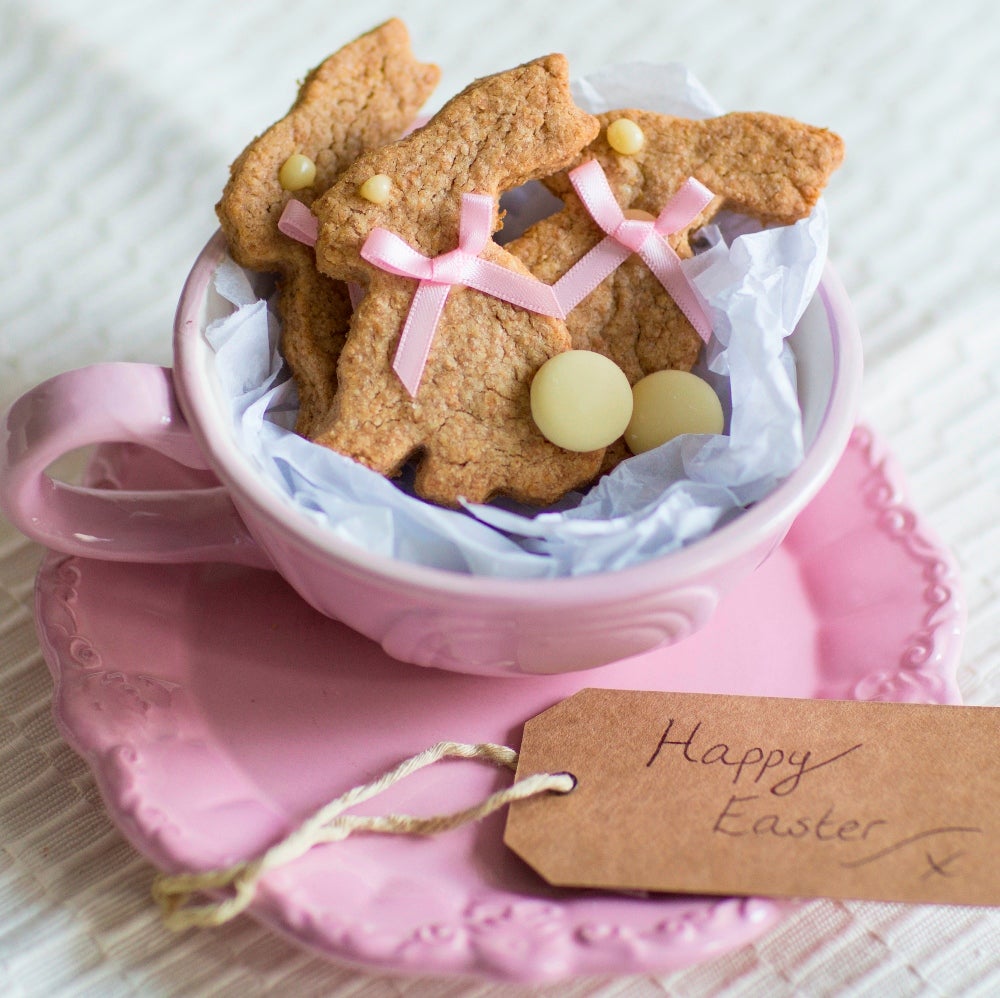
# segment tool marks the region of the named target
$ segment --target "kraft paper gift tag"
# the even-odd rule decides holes
[[[1000,776],[1000,712],[993,708],[702,695],[588,689],[560,703],[526,723],[516,778],[539,772],[570,772],[578,783],[569,794],[538,797],[511,805],[504,842],[554,885],[688,893],[811,896],[981,905],[1000,903],[998,835]]]

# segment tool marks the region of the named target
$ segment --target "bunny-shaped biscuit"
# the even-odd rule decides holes
[[[599,161],[620,208],[656,216],[690,176],[698,180],[716,196],[692,222],[667,240],[680,258],[691,257],[690,234],[724,206],[766,222],[788,224],[807,216],[843,155],[843,142],[833,133],[783,117],[762,113],[734,113],[703,120],[691,120],[631,109],[600,114],[601,134],[572,166],[593,159]],[[569,313],[567,322],[575,348],[597,350],[618,363],[633,384],[646,374],[668,368],[691,370],[703,343],[697,333],[645,263],[632,255]],[[533,226],[505,247],[546,283],[554,283],[605,236],[570,185],[566,172],[546,180],[546,185],[566,203],[562,210]],[[645,141],[636,153],[616,153],[607,140],[607,127],[620,118],[638,124]]]
[[[327,413],[336,389],[336,364],[350,318],[351,306],[345,284],[317,272],[313,250],[281,233],[277,224],[287,203],[294,197],[310,206],[360,152],[398,138],[411,123],[441,75],[436,66],[417,62],[411,54],[407,30],[401,21],[393,19],[348,44],[308,74],[289,113],[252,142],[231,166],[230,177],[216,210],[234,260],[252,270],[277,272],[280,295],[278,305],[282,320],[282,351],[298,385],[300,404],[297,430],[308,435],[318,414]],[[278,175],[285,161],[296,152],[315,162],[315,181],[294,193],[282,187]]]
[[[550,357],[571,347],[565,323],[458,284],[450,287],[415,398],[391,369],[399,338],[418,285],[414,279],[388,272],[362,258],[362,248],[374,229],[389,230],[425,257],[434,258],[457,248],[463,194],[491,198],[490,232],[499,228],[496,201],[503,191],[562,169],[597,135],[597,120],[577,109],[569,94],[566,59],[556,54],[478,81],[447,103],[425,126],[397,143],[364,153],[312,208],[321,225],[316,250],[318,268],[335,278],[361,283],[367,290],[355,312],[338,367],[338,390],[328,415],[315,423],[312,439],[387,475],[395,474],[411,456],[420,456],[414,487],[421,496],[443,505],[455,505],[460,497],[476,502],[500,493],[534,503],[548,503],[595,476],[603,452],[574,453],[557,448],[542,437],[530,417],[529,386],[535,372]],[[528,277],[526,267],[490,239],[479,258]],[[361,195],[361,187],[374,175],[389,178],[385,202],[376,204]]]

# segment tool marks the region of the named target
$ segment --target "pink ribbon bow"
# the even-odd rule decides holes
[[[313,248],[318,240],[318,220],[307,205],[295,199],[289,199],[277,223],[278,230],[288,237]],[[350,301],[353,309],[357,308],[364,294],[364,288],[355,282],[347,282]]]
[[[679,258],[665,238],[687,226],[710,202],[715,195],[695,179],[690,177],[670,200],[655,220],[627,219],[616,200],[603,170],[597,161],[591,160],[569,173],[574,188],[594,220],[607,235],[552,286],[565,313],[569,312],[632,254],[637,253],[658,279],[705,342],[711,338],[711,326],[700,297],[682,270]]]
[[[551,287],[532,277],[517,273],[479,256],[492,235],[494,200],[486,195],[464,194],[461,205],[458,247],[433,258],[425,257],[393,233],[381,228],[372,229],[361,250],[362,257],[370,263],[393,274],[417,279],[419,283],[402,330],[392,367],[411,396],[416,396],[437,325],[452,285],[463,285],[537,313],[563,318],[564,314]]]
[[[285,235],[309,246],[314,246],[318,237],[318,221],[309,208],[299,200],[292,198],[286,204],[277,224],[278,229]]]

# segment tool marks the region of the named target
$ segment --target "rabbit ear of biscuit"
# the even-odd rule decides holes
[[[409,126],[441,76],[437,65],[418,62],[412,53],[406,26],[394,18],[344,46],[307,74],[288,113],[247,146],[230,168],[230,177],[216,210],[234,258],[245,266],[260,270],[281,269],[288,256],[312,257],[280,233],[276,224],[286,204],[293,197],[308,204],[325,191],[361,151],[397,139]],[[281,166],[292,153],[301,153],[316,162],[316,178],[309,187],[293,193],[283,189],[278,179]]]
[[[570,92],[568,63],[563,55],[553,54],[477,82],[457,98],[442,125],[446,128],[453,127],[472,113],[488,123],[475,135],[476,149],[469,166],[469,189],[496,194],[563,169],[599,132],[597,119],[576,107]]]
[[[693,142],[693,148],[713,150],[700,162],[692,162],[692,172],[735,211],[752,215],[762,221],[787,224],[806,217],[811,211],[832,174],[842,162],[844,153],[843,141],[832,132],[785,117],[770,114],[737,112],[698,122],[696,128],[701,137]]]
[[[621,206],[639,208],[657,214],[689,176],[695,177],[717,195],[717,200],[696,222],[700,226],[723,205],[766,222],[789,224],[808,215],[834,170],[841,164],[844,152],[842,140],[832,132],[785,117],[766,113],[736,112],[701,120],[674,117],[637,109],[624,109],[600,114],[601,134],[579,157],[578,163],[593,158],[600,162]],[[621,155],[610,148],[603,130],[616,119],[625,117],[639,125],[647,141],[635,155]],[[583,211],[565,172],[545,179],[546,186],[577,213]]]
[[[562,55],[551,55],[476,81],[449,101],[427,124],[403,140],[362,155],[313,207],[321,225],[316,257],[327,274],[363,280],[356,254],[373,227],[384,227],[398,234],[422,252],[433,256],[455,246],[461,193],[479,193],[497,198],[501,192],[566,167],[600,130],[596,119],[577,108],[570,95],[567,62]],[[384,204],[371,204],[357,193],[367,178],[381,174],[390,178],[390,193]]]

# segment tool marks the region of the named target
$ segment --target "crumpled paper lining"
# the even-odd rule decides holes
[[[750,219],[722,213],[699,234],[703,249],[681,264],[707,303],[715,334],[696,369],[718,392],[727,414],[727,434],[689,435],[627,460],[583,494],[568,495],[553,509],[540,513],[503,501],[451,511],[424,502],[408,491],[411,473],[394,483],[340,455],[302,439],[293,432],[297,403],[295,387],[278,351],[280,328],[269,304],[256,294],[252,277],[226,259],[216,274],[216,289],[236,310],[207,329],[237,445],[270,483],[323,529],[365,550],[409,562],[472,574],[511,577],[570,576],[626,568],[698,540],[766,495],[802,461],[803,447],[794,358],[786,341],[818,286],[826,254],[828,221],[821,201],[810,217],[792,226],[764,230]],[[578,104],[595,113],[614,107],[636,106],[697,119],[722,113],[698,82],[680,65],[635,64],[611,67],[577,83],[574,89]],[[505,199],[507,237],[551,209],[531,185]]]

